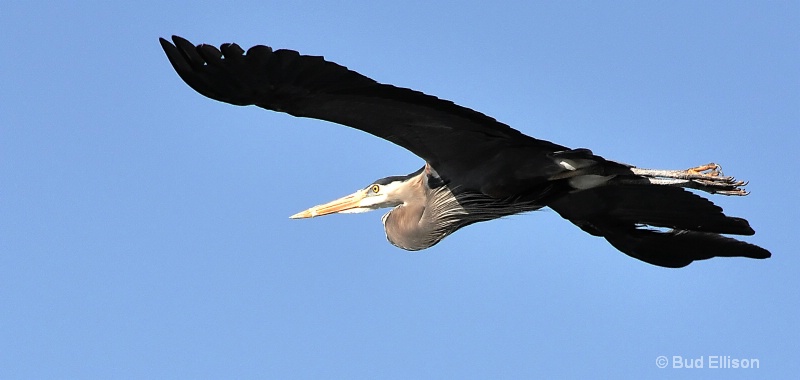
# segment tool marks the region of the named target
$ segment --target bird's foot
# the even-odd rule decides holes
[[[750,194],[741,187],[747,186],[747,182],[737,180],[733,177],[725,176],[722,172],[720,165],[712,163],[695,167],[685,170],[656,170],[650,169],[630,168],[633,173],[648,182],[654,184],[668,185],[691,188],[711,193],[730,195],[742,196]]]
[[[686,172],[693,174],[707,175],[716,177],[718,176],[722,176],[721,167],[720,165],[713,163],[709,163],[709,164],[697,166],[686,170]]]

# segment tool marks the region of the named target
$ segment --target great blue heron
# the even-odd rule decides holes
[[[236,105],[252,105],[297,116],[326,120],[355,128],[400,145],[425,160],[424,167],[408,175],[383,178],[348,196],[295,214],[291,218],[306,218],[335,213],[350,213],[392,207],[382,219],[389,242],[408,251],[428,248],[455,231],[470,224],[548,207],[592,235],[603,237],[625,254],[652,264],[667,267],[683,267],[696,260],[718,257],[770,258],[769,251],[720,234],[749,235],[755,234],[745,219],[726,216],[718,205],[682,188],[729,195],[746,195],[743,182],[722,175],[718,165],[710,164],[687,170],[648,170],[604,159],[587,149],[573,149],[530,137],[481,113],[423,93],[378,82],[318,56],[306,56],[290,50],[276,50],[260,45],[245,51],[235,44],[224,44],[218,49],[209,45],[197,45],[173,35],[174,45],[163,38],[159,40],[174,69],[189,86],[209,98]]]

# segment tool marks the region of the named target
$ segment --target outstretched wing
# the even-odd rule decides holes
[[[379,83],[365,76],[317,56],[307,56],[291,50],[273,50],[266,46],[254,46],[246,52],[235,44],[224,44],[218,49],[209,45],[194,45],[181,37],[173,36],[174,45],[162,38],[160,42],[175,70],[186,83],[201,94],[216,100],[236,105],[252,105],[297,116],[326,120],[355,128],[390,141],[407,149],[435,167],[450,162],[459,162],[460,166],[473,162],[478,163],[494,154],[500,146],[518,146],[539,147],[549,151],[566,149],[550,142],[532,138],[481,113],[417,91]]]

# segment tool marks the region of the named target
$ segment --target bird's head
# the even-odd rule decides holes
[[[422,169],[406,176],[393,176],[380,179],[366,187],[351,194],[324,204],[315,206],[289,217],[295,219],[309,218],[336,213],[362,213],[383,208],[396,207],[409,201],[417,192],[422,190],[420,180]]]

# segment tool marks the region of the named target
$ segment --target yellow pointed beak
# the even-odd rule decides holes
[[[359,190],[357,192],[322,205],[317,205],[306,210],[290,216],[291,219],[295,219],[310,218],[335,213],[356,209],[360,207],[360,203],[367,195],[367,190]]]

